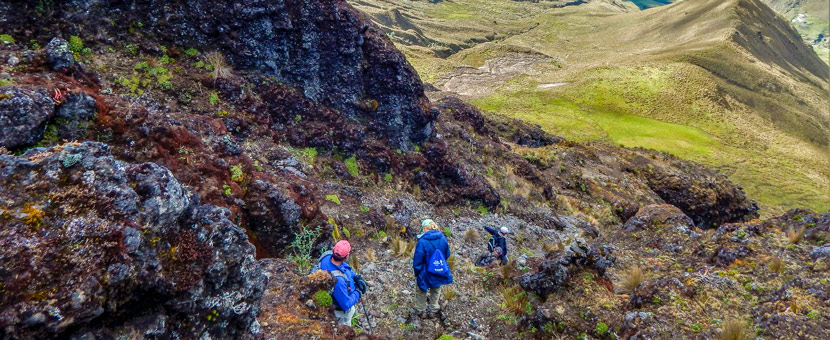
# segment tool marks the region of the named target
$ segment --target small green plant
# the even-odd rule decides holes
[[[483,216],[485,216],[489,214],[489,210],[484,205],[480,205],[477,207],[477,211]]]
[[[694,323],[690,325],[690,330],[691,328],[692,332],[697,333],[701,331],[702,329],[701,325],[697,323]]]
[[[235,182],[242,182],[244,179],[244,175],[241,164],[233,165],[230,169],[231,176],[231,180]]]
[[[215,114],[219,117],[224,117],[228,115],[228,111],[224,110],[220,110]]]
[[[291,244],[294,254],[289,255],[289,259],[297,265],[300,273],[307,273],[310,269],[312,260],[311,253],[313,246],[320,234],[320,228],[319,226],[313,229],[303,226],[301,231],[295,234],[295,237]]]
[[[384,181],[388,183],[392,181],[393,180],[393,176],[389,173],[386,173],[384,177]]]
[[[331,195],[327,195],[326,194],[325,199],[339,205],[341,204],[341,202],[338,196],[333,194]]]
[[[608,325],[602,322],[600,322],[595,326],[595,330],[596,334],[601,336],[606,334],[608,331]]]
[[[175,59],[170,57],[166,54],[165,54],[158,58],[158,62],[161,64],[165,64],[166,65],[175,62]]]
[[[86,55],[87,54],[91,53],[91,50],[87,49],[84,48],[84,44],[82,40],[79,36],[73,35],[71,35],[68,42],[69,42],[69,47],[72,52]],[[88,52],[90,53],[85,53]]]
[[[231,187],[227,184],[223,184],[224,195],[229,196],[231,195]]]
[[[215,92],[211,92],[209,96],[208,101],[210,105],[216,105],[218,104],[220,100],[218,96]]]
[[[378,231],[371,237],[377,240],[383,240],[387,238],[387,233],[386,235],[385,231]]]
[[[442,334],[437,340],[459,340],[459,339],[450,335],[446,334]]]
[[[817,319],[819,316],[819,314],[814,311],[811,311],[807,313],[806,316],[811,319]]]
[[[316,305],[322,308],[327,308],[331,306],[333,302],[332,296],[326,291],[323,290],[319,290],[321,291],[317,291],[313,296],[313,299]]]
[[[356,177],[359,175],[359,169],[355,155],[351,157],[346,159],[345,158],[344,162],[347,169],[351,176]]]
[[[362,212],[369,212],[369,210],[370,210],[368,206],[362,205],[358,209]]]
[[[192,57],[197,56],[200,54],[198,50],[194,48],[190,48],[184,51],[185,55]]]
[[[15,41],[11,35],[7,34],[0,34],[0,42],[4,43],[5,44],[14,44],[15,42]]]
[[[132,68],[135,70],[146,72],[150,69],[150,67],[147,61],[143,61],[136,63],[136,65]]]
[[[444,231],[443,232],[446,237],[448,237],[452,236],[452,232],[450,228],[448,227],[444,227]]]

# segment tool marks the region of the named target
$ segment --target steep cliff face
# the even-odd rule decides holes
[[[43,4],[14,2],[0,5],[0,20],[8,31],[48,39],[57,32],[76,34],[87,40],[113,44],[129,41],[143,48],[158,49],[157,44],[223,51],[235,67],[246,69],[297,89],[309,100],[337,111],[347,119],[359,123],[352,139],[361,140],[371,135],[388,140],[392,147],[408,151],[416,144],[423,142],[432,134],[431,122],[435,118],[429,109],[419,77],[384,34],[342,0],[220,1],[147,1],[137,2],[96,0],[92,1],[51,1]]]

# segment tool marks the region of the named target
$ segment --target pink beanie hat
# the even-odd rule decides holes
[[[350,253],[351,247],[349,242],[345,240],[339,240],[335,245],[333,249],[333,254],[337,256],[337,257],[344,258],[348,257],[349,253]]]

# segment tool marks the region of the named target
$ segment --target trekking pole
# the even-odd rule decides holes
[[[370,318],[365,306],[365,305],[361,299],[360,304],[366,317],[367,322],[369,326],[370,332],[370,334],[374,334],[374,333]]]

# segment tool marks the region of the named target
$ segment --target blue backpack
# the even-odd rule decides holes
[[[427,271],[434,274],[442,276],[448,276],[450,272],[450,268],[446,262],[446,260],[440,250],[436,249],[430,258],[427,268]]]

